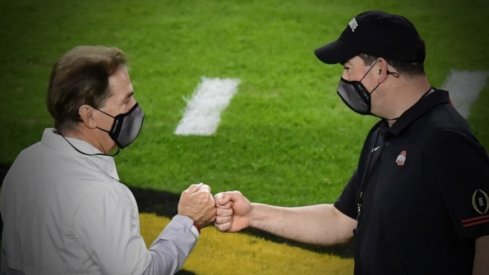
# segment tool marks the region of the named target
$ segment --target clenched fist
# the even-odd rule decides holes
[[[252,210],[252,205],[249,201],[241,192],[237,191],[229,191],[216,194],[215,198],[217,210],[216,217],[214,224],[216,228],[220,231],[225,232],[236,232],[250,226],[250,217]]]
[[[210,188],[208,185],[201,183],[197,184],[193,184],[184,191],[181,194],[178,206],[178,214],[190,217],[194,222],[195,226],[200,229],[211,223],[215,220],[216,211],[214,198],[210,192]]]

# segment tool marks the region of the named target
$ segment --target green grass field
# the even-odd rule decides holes
[[[315,48],[335,39],[353,16],[366,9],[380,9],[404,15],[413,21],[427,44],[426,70],[433,85],[440,87],[451,69],[489,71],[489,3],[485,0],[446,0],[380,1],[328,0],[281,1],[273,0],[249,1],[132,0],[110,1],[2,1],[0,5],[0,92],[0,164],[9,165],[21,149],[39,140],[43,129],[52,125],[44,102],[51,66],[62,53],[77,45],[84,44],[117,46],[128,54],[136,97],[146,113],[145,125],[139,139],[116,158],[121,180],[130,186],[179,193],[191,183],[202,182],[210,184],[215,192],[236,189],[240,190],[253,201],[291,206],[335,201],[355,167],[364,137],[376,118],[357,116],[343,104],[335,92],[342,67],[321,64],[312,54]],[[185,98],[190,97],[203,76],[239,78],[241,82],[237,94],[224,112],[217,134],[209,137],[182,137],[173,134],[181,118],[186,105]],[[485,147],[489,148],[489,88],[486,86],[472,109],[469,122]]]
[[[131,73],[138,99],[147,115],[142,134],[136,143],[116,157],[121,177],[129,185],[170,191],[178,193],[191,183],[202,181],[212,185],[214,191],[240,189],[253,200],[284,205],[297,205],[335,200],[355,166],[359,150],[365,134],[375,119],[356,115],[345,107],[334,91],[341,72],[341,66],[326,66],[315,59],[312,52],[317,47],[336,38],[353,15],[367,9],[381,9],[405,15],[415,23],[427,44],[427,71],[434,85],[440,87],[450,69],[489,70],[489,58],[487,29],[489,5],[484,1],[361,1],[177,1],[126,1],[81,1],[68,3],[64,1],[2,1],[0,5],[0,34],[2,41],[0,60],[1,109],[0,162],[9,165],[22,148],[38,140],[43,128],[51,126],[51,120],[45,108],[45,94],[51,66],[62,53],[78,44],[100,44],[121,47],[130,57]],[[203,76],[241,78],[239,91],[223,114],[221,124],[216,134],[210,137],[181,137],[173,134],[186,105],[184,98],[189,97]],[[489,101],[486,87],[475,107],[471,122],[476,133],[487,147],[489,143],[488,111],[486,106]]]

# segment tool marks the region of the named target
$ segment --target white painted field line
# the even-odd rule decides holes
[[[482,89],[485,85],[489,73],[484,71],[465,71],[451,70],[450,74],[443,84],[442,89],[449,91],[452,102],[461,115],[467,118],[469,114],[470,108],[472,104],[478,97]]]
[[[197,135],[206,136],[214,134],[216,132],[220,119],[221,112],[226,108],[237,91],[237,88],[240,82],[240,79],[222,78],[212,78],[202,77],[201,82],[194,92],[191,99],[187,101],[187,106],[184,115],[175,131],[175,135]]]

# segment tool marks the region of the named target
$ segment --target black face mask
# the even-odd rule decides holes
[[[365,87],[361,82],[367,75],[375,64],[375,62],[368,70],[362,78],[358,81],[349,81],[341,78],[337,88],[337,92],[340,97],[346,105],[354,111],[360,114],[365,115],[371,114],[371,94],[379,87],[380,83],[369,93]]]
[[[347,106],[354,111],[360,114],[365,115],[371,114],[370,110],[371,106],[371,100],[370,93],[366,89],[361,82],[357,81],[349,81],[341,78],[337,88],[337,92],[340,97]]]
[[[104,129],[97,127],[99,129],[105,132],[107,132],[112,139],[121,149],[129,145],[136,139],[138,135],[141,130],[144,119],[144,113],[137,103],[126,113],[117,115],[115,117],[103,111],[96,109],[99,111],[115,119],[114,120],[111,129],[108,131]]]

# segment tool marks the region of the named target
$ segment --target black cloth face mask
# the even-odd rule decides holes
[[[358,81],[348,81],[341,77],[340,81],[337,88],[337,92],[340,97],[347,106],[354,111],[358,113],[363,115],[367,115],[371,114],[371,94],[379,87],[380,83],[369,93],[365,86],[361,82],[367,75],[374,66],[377,60],[368,70],[362,78]]]
[[[99,129],[103,131],[108,133],[111,138],[117,145],[121,149],[131,144],[137,137],[141,130],[143,124],[144,118],[144,114],[143,110],[139,106],[137,102],[127,113],[120,114],[115,117],[105,112],[98,109],[97,110],[113,118],[114,120],[110,130],[108,131],[104,129],[97,127]]]
[[[341,78],[337,88],[337,92],[340,97],[347,106],[354,111],[360,114],[365,115],[371,114],[370,110],[371,106],[371,100],[370,93],[366,89],[363,84],[359,81],[349,81]]]

